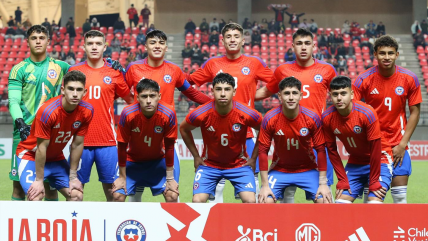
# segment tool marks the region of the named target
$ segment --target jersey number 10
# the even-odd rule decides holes
[[[99,99],[101,95],[101,87],[99,86],[89,86],[89,99]]]

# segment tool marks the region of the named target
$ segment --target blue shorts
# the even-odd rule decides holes
[[[46,162],[44,169],[44,179],[49,180],[49,184],[54,187],[58,190],[69,187],[69,173],[70,167],[67,161],[68,160],[64,160],[52,162]],[[22,187],[26,194],[31,185],[34,181],[36,177],[36,173],[35,161],[31,161],[20,158],[16,156],[16,160],[18,165],[18,170],[20,179],[20,183]]]
[[[135,162],[127,161],[126,166],[126,186],[128,195],[134,195],[136,191],[136,187],[149,187],[151,190],[153,196],[162,194],[165,189],[166,185],[166,167],[165,158],[161,158],[163,159],[144,162]],[[116,192],[126,195],[123,189],[121,189]],[[115,179],[119,177],[118,175],[119,171],[119,166],[117,169],[117,174]],[[174,175],[175,180],[178,182],[176,178]]]
[[[327,173],[326,173],[328,181],[328,186],[330,186],[334,184],[334,177],[333,175],[334,171],[333,166],[330,161],[327,149],[326,147],[325,151],[326,149],[327,166]],[[314,154],[317,160],[317,153],[315,149],[313,149],[314,153]]]
[[[249,158],[251,157],[255,146],[255,142],[253,138],[247,138],[246,141],[246,148],[247,154]],[[259,167],[259,159],[257,156],[256,163],[254,173],[257,174],[260,172]]]
[[[352,197],[355,199],[363,195],[364,187],[368,185],[370,176],[370,165],[362,165],[350,164],[348,163],[345,168],[352,193],[351,195],[348,190],[344,190],[342,194],[344,194]],[[388,190],[389,190],[392,179],[392,166],[387,164],[381,163],[381,170],[379,180],[380,184]],[[370,192],[368,197],[377,197],[374,193]]]
[[[89,182],[92,168],[95,161],[100,183],[113,183],[115,176],[115,171],[118,164],[118,154],[116,146],[98,146],[94,147],[84,147],[83,151],[77,172],[79,180],[84,184]]]
[[[271,170],[268,174],[269,186],[277,199],[282,200],[285,189],[289,186],[296,186],[304,190],[306,195],[306,200],[315,200],[315,197],[318,190],[319,184],[319,172],[314,169],[305,172],[295,173],[288,173],[282,172],[275,170]],[[318,198],[322,198],[321,194]]]
[[[219,181],[223,178],[227,179],[231,182],[235,189],[235,196],[241,192],[247,191],[256,193],[254,174],[253,170],[248,166],[241,167],[230,169],[220,169],[212,167],[200,165],[196,172],[193,187],[193,195],[201,193],[206,193],[211,195],[209,196],[214,196],[216,187]]]
[[[411,159],[409,154],[407,150],[406,150],[402,161],[402,165],[401,166],[397,165],[393,170],[393,177],[396,176],[410,176],[412,172]]]

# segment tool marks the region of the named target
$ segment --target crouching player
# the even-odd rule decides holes
[[[255,195],[256,189],[254,177],[254,169],[257,156],[257,152],[253,152],[252,158],[249,160],[246,150],[246,136],[248,127],[259,129],[262,118],[261,114],[243,104],[232,99],[236,92],[234,79],[230,74],[220,73],[213,79],[213,90],[214,100],[202,105],[187,115],[185,120],[180,124],[180,131],[185,144],[192,154],[194,158],[196,173],[193,188],[193,202],[200,202],[205,203],[210,196],[214,196],[216,187],[219,181],[223,178],[227,179],[231,182],[235,189],[235,196],[239,195],[243,203],[256,203]],[[201,128],[202,135],[204,144],[203,157],[200,156],[196,148],[191,131],[197,127]]]
[[[154,196],[163,194],[166,202],[176,202],[179,194],[178,188],[178,184],[175,180],[174,173],[174,144],[177,138],[177,124],[175,112],[172,107],[160,101],[161,97],[159,84],[151,79],[141,79],[136,87],[137,97],[137,102],[126,107],[122,111],[118,127],[118,150],[119,168],[117,176],[114,182],[112,191],[114,201],[119,202],[124,202],[127,195],[134,195],[137,187],[149,187]]]
[[[32,125],[30,135],[25,141],[21,141],[18,146],[16,152],[19,168],[20,183],[24,190],[29,201],[39,201],[44,198],[45,192],[43,182],[45,179],[49,180],[49,184],[61,192],[68,201],[82,201],[83,197],[83,189],[82,184],[77,177],[77,170],[83,149],[84,139],[93,116],[94,109],[88,102],[81,101],[86,92],[85,86],[86,78],[84,74],[78,71],[71,71],[66,74],[63,80],[64,84],[61,88],[62,95],[51,99],[43,104],[37,112],[36,116]],[[62,151],[68,142],[73,136],[73,140],[70,147],[70,164],[66,161]]]
[[[322,118],[325,138],[329,156],[335,171],[338,178],[338,182],[336,188],[336,203],[352,203],[358,196],[363,194],[364,187],[367,183],[369,187],[368,203],[382,203],[391,183],[392,173],[392,149],[383,137],[380,129],[379,120],[376,113],[372,107],[360,101],[353,101],[354,94],[351,88],[351,80],[347,77],[343,76],[339,76],[334,78],[330,84],[330,94],[334,105],[329,108],[323,113]],[[349,154],[349,158],[346,167],[344,168],[340,157],[337,151],[336,141],[336,137],[340,139]]]
[[[316,203],[332,203],[331,193],[327,184],[327,179],[326,175],[327,165],[325,147],[325,143],[323,135],[321,119],[314,111],[299,105],[300,100],[302,99],[301,82],[297,79],[293,77],[288,77],[279,82],[279,95],[282,105],[268,112],[263,119],[258,139],[259,143],[259,158],[262,186],[259,197],[259,203],[274,203],[277,199],[284,199],[283,194],[285,189],[290,186],[296,186],[306,191],[306,199],[314,201]],[[268,152],[270,148],[272,139],[274,140],[276,153],[273,162],[274,162],[273,169],[268,172]],[[317,153],[317,162],[313,150],[314,148]]]

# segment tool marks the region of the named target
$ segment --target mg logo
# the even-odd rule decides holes
[[[296,229],[295,238],[296,241],[320,241],[321,239],[321,233],[319,229],[314,224],[310,223],[304,223]]]

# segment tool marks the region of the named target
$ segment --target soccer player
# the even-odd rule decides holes
[[[312,58],[314,46],[313,35],[309,30],[303,29],[298,29],[293,35],[293,44],[292,44],[296,57],[296,61],[287,62],[281,65],[275,70],[273,79],[264,87],[259,89],[256,93],[256,100],[260,100],[268,97],[279,91],[278,85],[280,81],[287,77],[293,76],[302,82],[302,92],[303,96],[300,105],[312,109],[319,117],[326,108],[326,99],[328,92],[328,88],[331,81],[337,74],[335,69],[331,64]],[[283,203],[294,203],[294,195],[297,187],[290,187],[285,190]],[[333,168],[327,156],[327,171],[328,185],[330,186],[334,183],[333,174]]]
[[[177,138],[177,122],[175,112],[171,106],[160,101],[161,97],[160,88],[156,81],[149,79],[142,79],[137,85],[136,90],[137,102],[124,108],[121,114],[120,121],[118,128],[118,139],[119,173],[113,185],[114,200],[124,202],[127,195],[132,195],[136,192],[136,187],[150,187],[153,195],[163,194],[166,202],[177,202],[179,193],[178,188],[178,184],[174,175],[174,145]]]
[[[407,189],[408,179],[411,174],[411,160],[408,151],[407,145],[418,123],[420,115],[420,104],[422,101],[420,84],[416,75],[412,72],[394,64],[399,55],[398,48],[398,44],[395,39],[385,34],[376,40],[374,46],[374,55],[378,62],[378,66],[374,66],[358,76],[353,85],[356,100],[364,99],[366,103],[373,107],[379,117],[381,130],[383,135],[391,146],[393,155],[394,163],[393,177],[391,187],[391,192],[394,203],[407,203]],[[409,119],[407,121],[405,110],[407,100],[410,111]]]
[[[39,201],[43,199],[45,192],[43,181],[48,178],[50,184],[62,193],[67,201],[81,201],[83,198],[83,191],[81,182],[77,177],[77,170],[84,144],[84,137],[88,131],[88,127],[92,119],[94,109],[89,103],[82,101],[82,97],[86,94],[85,84],[86,78],[84,74],[78,71],[74,71],[67,73],[64,77],[64,86],[61,86],[62,96],[55,97],[43,104],[37,112],[32,126],[30,134],[26,140],[20,142],[17,148],[16,154],[19,170],[20,183],[28,197],[28,201]],[[70,148],[70,165],[65,158],[62,151],[70,139],[73,138]]]
[[[327,185],[326,169],[327,171],[325,144],[320,117],[312,110],[302,106],[299,103],[302,98],[301,86],[301,82],[297,79],[293,77],[287,77],[280,82],[278,95],[282,104],[276,108],[269,111],[263,119],[258,139],[259,143],[258,149],[259,155],[262,186],[259,197],[259,203],[272,203],[276,202],[276,198],[283,199],[284,190],[289,186],[296,186],[306,191],[306,199],[314,201],[316,203],[330,203],[332,200],[331,193]],[[268,172],[268,153],[271,146],[272,138],[276,147],[276,155],[273,161],[275,164],[272,169]],[[313,149],[317,150],[318,163],[315,162],[315,157]]]
[[[129,64],[126,70],[126,77],[127,83],[130,89],[135,91],[137,85],[142,78],[148,78],[154,80],[159,84],[163,102],[175,108],[174,90],[176,88],[182,92],[186,97],[199,104],[206,103],[212,99],[193,88],[186,79],[186,76],[178,66],[170,61],[164,60],[165,55],[168,49],[167,42],[167,37],[164,32],[157,30],[153,30],[147,33],[145,46],[148,54],[148,57],[142,60],[136,61]],[[135,195],[129,197],[129,201],[141,201],[142,190],[137,187],[137,191]],[[175,150],[175,170],[178,174],[176,181],[179,181],[180,166],[178,157]],[[135,94],[135,101],[137,97]]]
[[[189,82],[197,84],[199,86],[212,81],[215,76],[219,73],[229,73],[234,77],[235,83],[236,93],[234,100],[244,103],[250,108],[254,108],[254,103],[258,80],[268,83],[271,79],[273,74],[267,65],[260,58],[253,56],[245,55],[241,53],[242,47],[245,43],[243,32],[243,28],[237,23],[227,23],[221,31],[223,37],[222,41],[226,51],[226,55],[213,57],[209,59],[196,71],[188,77]],[[250,127],[247,131],[247,154],[251,155],[255,145],[255,135]],[[221,180],[217,186],[215,198],[214,202],[223,203],[223,192],[225,180]],[[255,172],[256,192],[259,193],[258,168],[257,162]]]
[[[255,192],[256,193],[253,167],[254,169],[257,153],[253,152],[251,158],[248,158],[246,147],[246,139],[248,127],[259,129],[262,118],[261,114],[241,103],[232,99],[236,92],[234,78],[229,74],[225,73],[221,73],[214,77],[212,91],[214,96],[214,100],[199,107],[187,115],[185,120],[180,124],[180,132],[187,147],[193,155],[196,172],[193,188],[193,202],[201,203],[205,203],[209,197],[214,195],[217,183],[223,178],[228,179],[235,188],[235,195],[239,195],[243,203],[256,203]],[[201,157],[196,148],[191,131],[197,127],[201,128],[204,145],[203,156]]]
[[[382,138],[379,120],[376,113],[372,107],[362,102],[353,100],[354,95],[352,88],[351,79],[345,76],[336,76],[330,84],[330,95],[334,105],[330,107],[323,113],[322,118],[324,133],[328,152],[338,178],[338,182],[336,188],[336,203],[351,203],[359,196],[363,194],[364,186],[368,184],[369,188],[368,203],[382,203],[385,196],[390,186],[392,174],[392,150],[386,139]],[[336,147],[336,136],[341,141],[349,154],[349,158],[346,167],[344,168]]]
[[[78,176],[83,185],[89,182],[93,164],[96,163],[99,180],[102,184],[107,201],[112,201],[113,197],[111,193],[112,186],[118,161],[117,155],[116,138],[116,134],[114,124],[114,110],[113,103],[116,95],[121,97],[129,104],[133,102],[134,98],[131,94],[123,76],[122,72],[113,69],[110,64],[103,57],[103,52],[106,50],[105,37],[102,32],[95,30],[91,30],[86,33],[84,37],[85,42],[84,47],[88,60],[70,67],[69,71],[78,70],[85,74],[87,77],[86,87],[89,92],[83,99],[92,105],[96,109],[93,120],[86,135],[80,168],[78,171]]]

